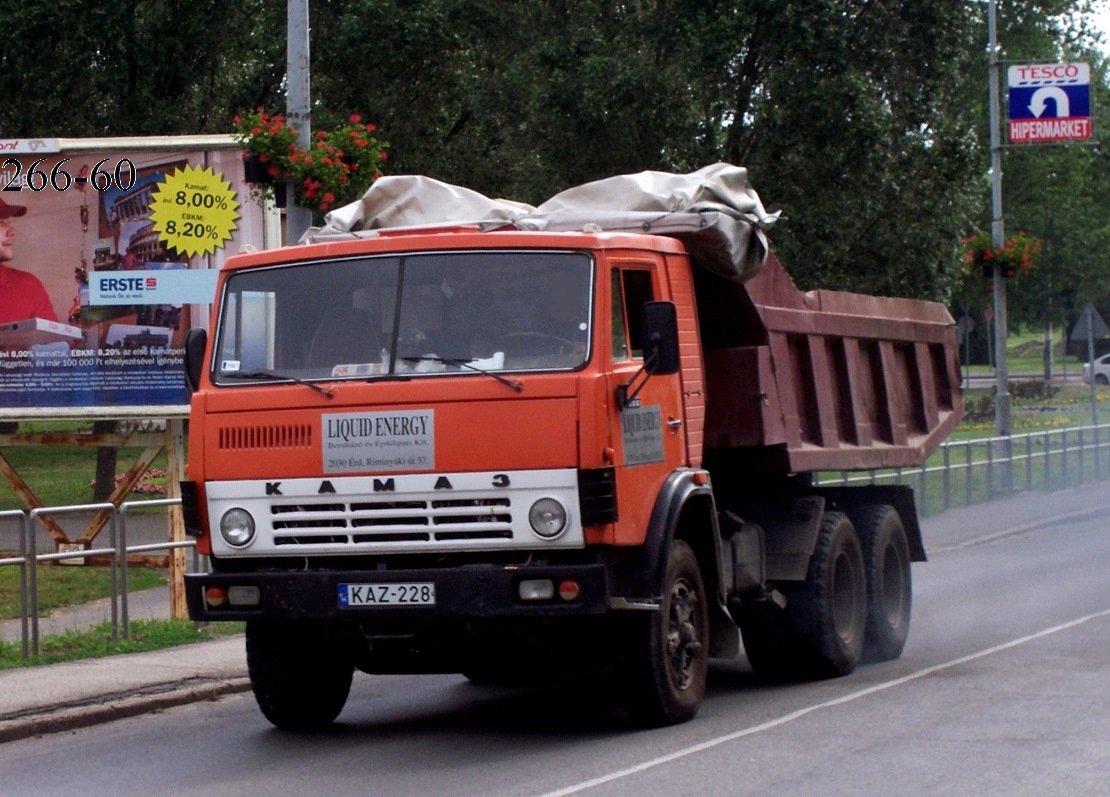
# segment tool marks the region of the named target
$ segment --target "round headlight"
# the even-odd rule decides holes
[[[557,537],[565,530],[567,521],[567,512],[560,502],[552,498],[541,498],[532,505],[529,512],[529,521],[532,528],[537,535],[545,539],[553,539]]]
[[[255,532],[255,524],[252,516],[246,510],[239,508],[234,508],[227,511],[220,520],[220,532],[225,541],[233,547],[242,547],[248,545],[253,539]]]

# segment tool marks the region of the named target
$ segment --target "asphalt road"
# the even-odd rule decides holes
[[[79,731],[0,745],[0,795],[304,795],[622,795],[749,795],[970,794],[1049,795],[1106,793],[1110,759],[1110,609],[1110,496],[1099,486],[1048,495],[1040,494],[947,514],[925,524],[931,562],[915,566],[914,624],[905,654],[898,661],[863,667],[847,678],[795,685],[769,685],[756,680],[743,662],[714,666],[707,702],[693,723],[650,731],[632,729],[600,694],[563,689],[513,690],[474,687],[457,676],[357,676],[350,701],[333,730],[299,735],[276,731],[260,716],[250,695],[226,698]],[[1033,523],[1031,508],[1054,520]]]

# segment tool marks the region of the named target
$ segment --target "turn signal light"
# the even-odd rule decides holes
[[[227,593],[224,587],[218,586],[208,586],[205,591],[205,598],[207,605],[211,608],[221,608],[227,604]]]
[[[560,598],[566,601],[574,601],[580,596],[581,590],[580,585],[575,581],[571,579],[564,579],[559,583],[558,591]]]

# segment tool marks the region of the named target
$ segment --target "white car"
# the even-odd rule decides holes
[[[1110,384],[1110,353],[1094,359],[1093,364],[1094,380],[1096,385],[1106,385]],[[1082,377],[1084,382],[1089,384],[1091,381],[1092,363],[1085,363],[1083,367]]]

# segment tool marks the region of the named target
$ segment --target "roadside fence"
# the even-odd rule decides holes
[[[1045,430],[1017,435],[944,442],[922,467],[820,474],[819,485],[897,483],[914,487],[919,515],[926,516],[947,510],[1002,499],[1019,492],[1060,490],[1107,477],[1110,466],[1110,427],[1093,425]]]
[[[918,511],[923,516],[1004,498],[1018,492],[1038,490],[1053,491],[1104,478],[1110,465],[1110,434],[1100,425],[1043,430],[1027,434],[944,442],[921,468],[819,474],[818,485],[890,483],[907,484],[915,488]],[[20,526],[18,556],[0,558],[0,565],[19,566],[23,657],[39,654],[38,570],[40,563],[97,556],[109,556],[112,642],[129,638],[127,557],[131,554],[186,548],[193,548],[192,571],[199,571],[201,566],[194,540],[129,545],[127,540],[128,518],[136,508],[154,508],[180,505],[180,498],[127,502],[116,508],[110,503],[0,511],[0,524],[16,523]],[[35,523],[39,516],[102,511],[110,512],[108,546],[73,552],[37,553]]]
[[[111,638],[113,642],[130,637],[128,601],[128,556],[132,554],[188,548],[193,550],[192,571],[200,570],[200,558],[193,539],[176,542],[170,541],[129,545],[127,540],[128,518],[136,508],[153,509],[180,505],[180,498],[126,502],[117,507],[109,502],[37,508],[29,511],[19,510],[0,511],[0,523],[16,523],[19,528],[19,550],[16,556],[0,558],[0,565],[18,566],[20,570],[21,642],[23,658],[39,654],[39,593],[38,584],[39,568],[42,563],[88,558],[95,556],[108,557],[109,565]],[[82,550],[39,554],[37,547],[36,522],[40,516],[101,512],[108,512],[108,545]]]

